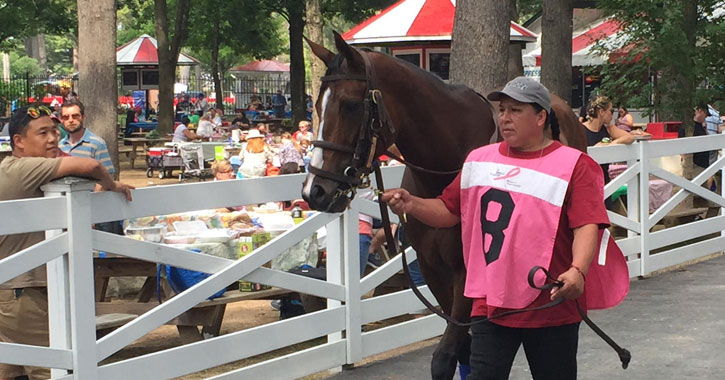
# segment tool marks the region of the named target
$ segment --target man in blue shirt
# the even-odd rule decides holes
[[[285,114],[285,106],[287,105],[287,101],[282,93],[279,89],[272,99],[272,104],[276,118],[284,118]]]
[[[59,146],[62,151],[73,156],[93,158],[101,163],[113,177],[116,172],[104,140],[87,129],[84,124],[85,118],[85,109],[83,104],[77,100],[71,100],[63,103],[61,107],[61,120],[64,128],[69,135],[59,142]]]

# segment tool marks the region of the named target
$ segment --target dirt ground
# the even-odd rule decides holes
[[[226,334],[277,321],[279,317],[279,312],[271,307],[269,300],[251,300],[228,304],[221,329],[221,334]],[[104,361],[104,364],[110,363],[180,346],[182,342],[177,331],[174,326],[161,326]],[[135,169],[131,169],[128,159],[122,155],[120,164],[121,168],[120,181],[139,188],[151,186],[178,184],[178,177],[172,178],[158,179],[158,172],[154,171],[152,179],[146,176],[145,156],[138,156],[135,162]],[[203,379],[272,358],[310,347],[322,343],[324,338],[306,342],[255,357],[239,361],[181,377],[178,379],[191,380]],[[387,358],[437,343],[438,339],[436,338],[367,358],[359,365]],[[376,323],[365,326],[366,331],[413,318],[406,315],[386,321]],[[327,371],[304,377],[305,380],[318,380],[326,378],[332,374]],[[178,170],[173,173],[178,175]]]

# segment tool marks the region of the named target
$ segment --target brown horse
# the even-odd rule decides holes
[[[314,54],[326,64],[327,68],[316,105],[321,120],[311,170],[303,186],[303,196],[312,208],[329,212],[342,212],[348,204],[348,197],[369,171],[369,159],[383,153],[390,145],[395,144],[408,162],[423,168],[436,171],[452,171],[460,169],[469,151],[499,138],[492,104],[468,87],[445,84],[437,77],[406,62],[381,53],[361,51],[348,45],[339,35],[334,34],[338,55],[308,40]],[[416,251],[424,279],[444,312],[461,322],[470,321],[471,300],[463,296],[466,272],[463,261],[460,226],[444,229],[432,228],[410,218],[406,226],[406,233]],[[470,353],[470,337],[467,329],[449,323],[433,355],[431,366],[432,379],[453,379],[457,362],[468,365]],[[401,185],[415,195],[427,198],[439,196],[456,174],[443,175],[428,173],[407,168]],[[558,97],[552,97],[552,107],[558,116],[563,141],[582,150],[587,149],[584,132],[572,110]]]

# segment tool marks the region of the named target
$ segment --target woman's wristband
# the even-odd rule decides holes
[[[570,268],[576,269],[575,270],[580,273],[585,282],[586,280],[586,276],[582,270],[580,268],[573,264],[572,265],[571,263]]]

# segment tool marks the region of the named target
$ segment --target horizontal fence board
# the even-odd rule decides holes
[[[0,343],[0,363],[25,366],[36,366],[61,369],[73,369],[73,364],[72,351],[68,350],[9,343]]]
[[[634,160],[638,158],[639,152],[639,147],[636,143],[630,145],[616,144],[605,146],[601,146],[597,147],[593,146],[587,148],[587,154],[590,156],[600,164]]]
[[[324,310],[249,329],[186,345],[169,349],[106,365],[99,368],[99,378],[106,380],[148,379],[171,378],[181,376],[216,366],[236,361],[323,336],[332,332],[344,329],[344,307],[330,310]]]
[[[697,238],[725,230],[725,216],[721,215],[719,216],[705,219],[668,228],[664,230],[657,231],[650,234],[650,249],[653,250],[670,245],[676,244],[688,240]]]
[[[447,323],[441,318],[436,315],[430,315],[428,316],[386,327],[362,334],[362,356],[367,357],[441,335],[444,331]]]
[[[725,244],[725,237],[719,237],[690,244],[686,246],[676,248],[663,252],[651,255],[647,259],[647,265],[650,272],[660,270],[692,260],[700,258],[714,253],[723,251]]]
[[[0,235],[14,234],[21,233],[67,228],[67,222],[66,213],[67,209],[65,197],[49,197],[45,198],[36,198],[7,201],[0,201]]]
[[[107,192],[93,193],[91,198],[93,211],[92,222],[96,223],[155,215],[164,215],[183,212],[218,208],[232,206],[256,204],[301,198],[302,185],[306,177],[305,173],[278,176],[237,180],[205,182],[201,183],[170,185],[132,190],[133,202],[128,202],[117,194]],[[399,187],[404,170],[402,166],[382,168],[384,179],[389,187]],[[164,203],[158,200],[173,200]],[[207,196],[214,193],[213,197]]]
[[[412,290],[408,289],[362,300],[361,315],[361,323],[363,324],[394,317],[404,314],[414,312],[426,307],[415,295]],[[438,305],[437,301],[426,285],[418,288],[427,300],[434,305]]]
[[[699,136],[674,139],[656,140],[651,140],[647,141],[647,158],[654,158],[666,156],[670,156],[676,154],[686,154],[711,150],[719,150],[725,147],[725,135],[708,135],[704,136]]]
[[[259,363],[223,374],[208,378],[208,380],[258,379],[296,379],[332,368],[341,366],[346,363],[345,355],[346,349],[346,342],[342,340],[313,347]]]

